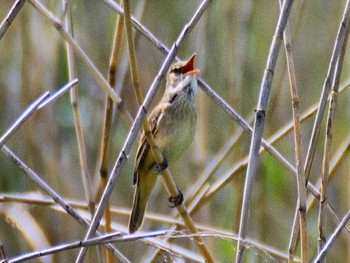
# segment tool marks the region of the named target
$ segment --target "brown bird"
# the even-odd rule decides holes
[[[195,54],[187,61],[183,61],[175,63],[168,69],[165,92],[159,104],[154,108],[149,117],[149,122],[151,127],[151,131],[155,139],[157,145],[165,161],[163,165],[157,165],[150,147],[143,131],[139,144],[136,156],[133,182],[136,187],[134,196],[133,207],[129,223],[129,232],[133,233],[139,229],[142,225],[145,212],[149,197],[156,183],[158,174],[170,164],[172,164],[181,157],[192,141],[194,136],[196,124],[196,113],[194,105],[194,93],[197,88],[196,74],[200,71],[193,68]],[[183,199],[181,194],[178,199],[170,197],[169,201],[173,203],[173,206],[179,205]]]

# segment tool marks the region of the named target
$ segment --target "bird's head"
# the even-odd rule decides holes
[[[167,77],[167,87],[174,88],[179,88],[179,83],[183,87],[189,86],[187,85],[195,81],[195,75],[199,73],[199,69],[194,69],[194,60],[197,54],[193,54],[189,60],[177,62],[171,65],[168,72]]]

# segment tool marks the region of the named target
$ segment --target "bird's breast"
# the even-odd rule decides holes
[[[192,102],[184,102],[176,105],[174,104],[166,109],[164,113],[165,115],[163,121],[160,125],[156,139],[159,148],[164,156],[170,164],[173,163],[181,157],[184,152],[188,147],[193,140],[196,126],[196,114],[194,106]]]

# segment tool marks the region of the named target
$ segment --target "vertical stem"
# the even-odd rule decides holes
[[[83,182],[86,198],[88,202],[89,211],[93,216],[94,205],[90,175],[88,168],[87,159],[87,155],[85,146],[83,130],[82,128],[80,114],[78,99],[78,85],[70,91],[70,100],[73,112],[74,124],[77,140],[79,154],[79,158]],[[74,55],[73,51],[70,46],[66,43],[67,55],[68,69],[69,79],[72,80],[77,78],[75,63]],[[63,1],[65,12],[65,27],[68,33],[74,38],[72,19],[69,1]]]
[[[327,202],[326,204],[327,196],[327,191],[329,175],[329,170],[331,153],[333,137],[333,123],[335,114],[338,95],[339,85],[343,64],[349,32],[349,26],[345,27],[343,46],[342,45],[337,64],[336,69],[335,77],[332,92],[331,99],[329,107],[326,130],[326,135],[324,147],[324,151],[322,168],[321,191],[320,203],[319,212],[319,238],[318,251],[320,252],[323,248],[326,242],[326,238],[324,229],[326,225],[326,212]],[[349,1],[346,3],[349,4]]]
[[[266,110],[272,82],[274,69],[275,67],[283,34],[289,15],[292,6],[293,0],[285,0],[283,4],[272,43],[263,79],[261,86],[258,106],[256,110],[256,115],[250,149],[250,153],[248,166],[246,175],[243,198],[239,232],[239,236],[236,253],[236,263],[241,263],[244,249],[242,242],[246,238],[246,234],[248,222],[249,206],[253,183],[257,168],[259,152],[261,144],[264,127]]]
[[[299,221],[300,229],[301,257],[301,262],[308,262],[307,258],[308,254],[307,249],[307,234],[306,211],[306,189],[304,173],[303,172],[301,158],[302,158],[301,147],[301,126],[299,104],[298,90],[297,87],[294,62],[292,50],[291,39],[289,27],[289,23],[287,23],[286,28],[284,32],[284,42],[285,46],[287,63],[290,86],[291,95],[292,99],[292,107],[294,127],[295,155],[296,166],[297,172],[297,187],[298,193],[297,208],[297,212]],[[282,6],[282,0],[280,0],[280,6]],[[291,260],[291,254],[290,252],[289,260]]]
[[[102,133],[101,143],[101,147],[99,159],[99,172],[101,180],[95,198],[96,202],[99,202],[102,192],[105,187],[108,180],[108,157],[107,152],[110,140],[110,134],[112,122],[113,105],[113,100],[108,96],[106,96],[104,121]],[[117,63],[118,59],[122,35],[124,22],[124,17],[119,15],[117,17],[114,39],[110,60],[109,62],[108,77],[108,82],[110,87],[114,89],[116,82],[116,77]],[[110,206],[107,202],[104,215],[106,232],[111,232],[112,230],[111,223]],[[107,249],[107,262],[109,263],[114,261],[113,254]]]

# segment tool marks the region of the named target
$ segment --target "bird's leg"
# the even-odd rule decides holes
[[[162,163],[160,164],[155,164],[153,169],[155,169],[153,170],[157,173],[159,173],[166,169],[168,166],[167,160],[164,158]]]
[[[169,197],[168,201],[173,204],[168,207],[173,208],[177,206],[182,204],[184,200],[183,194],[179,188],[177,188],[177,189],[179,193],[178,195],[174,197],[172,196]]]
[[[180,189],[178,187],[177,189],[179,193],[176,197],[170,196],[168,199],[168,201],[173,204],[168,207],[173,208],[181,204],[183,204],[182,203],[184,199],[183,195]],[[168,166],[167,160],[164,158],[162,163],[160,164],[155,164],[153,170],[157,173],[159,173],[167,168]]]

